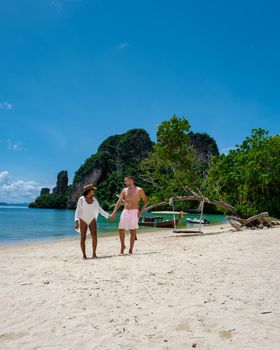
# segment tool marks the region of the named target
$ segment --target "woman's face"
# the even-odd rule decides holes
[[[94,190],[90,190],[86,196],[86,198],[90,199],[91,198],[94,196],[95,191]]]

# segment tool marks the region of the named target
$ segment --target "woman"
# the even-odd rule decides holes
[[[80,245],[83,255],[83,259],[87,259],[85,245],[87,232],[88,228],[92,237],[92,245],[93,253],[92,258],[96,258],[97,238],[97,233],[96,224],[99,213],[107,219],[109,218],[109,214],[102,209],[99,204],[97,200],[94,196],[96,189],[92,184],[88,184],[83,187],[83,192],[77,203],[77,206],[75,214],[75,228],[80,230]]]

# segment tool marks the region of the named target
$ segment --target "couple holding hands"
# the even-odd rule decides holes
[[[124,203],[124,208],[121,215],[119,225],[119,234],[121,246],[120,254],[124,254],[125,246],[125,231],[130,231],[130,245],[129,254],[133,254],[133,249],[136,236],[136,231],[138,228],[138,222],[146,208],[148,203],[148,200],[142,188],[135,185],[133,176],[126,176],[124,180],[125,187],[122,191],[111,215],[103,210],[94,196],[96,189],[92,184],[85,185],[83,189],[83,195],[79,198],[75,214],[75,228],[80,231],[80,245],[83,255],[83,259],[87,259],[85,244],[87,232],[89,230],[92,237],[92,245],[93,253],[92,257],[96,259],[97,237],[97,226],[96,226],[98,215],[100,214],[106,218],[113,221],[120,206]],[[144,204],[139,212],[139,203],[142,198]]]

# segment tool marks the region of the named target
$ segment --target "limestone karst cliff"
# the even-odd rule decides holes
[[[92,183],[98,186],[97,196],[102,205],[108,208],[116,199],[116,195],[120,190],[123,184],[123,177],[128,174],[134,175],[138,175],[139,165],[142,159],[144,159],[153,148],[152,142],[147,132],[142,129],[133,129],[121,134],[108,137],[99,147],[96,153],[89,157],[80,168],[76,171],[73,181],[73,185],[69,193],[68,200],[68,208],[74,208],[81,193],[83,185],[87,183]]]
[[[96,195],[101,205],[105,208],[110,208],[117,198],[116,195],[120,191],[123,186],[123,179],[125,175],[136,175],[137,184],[145,186],[141,179],[140,163],[153,149],[153,144],[148,133],[143,129],[132,129],[122,134],[110,136],[100,144],[96,153],[87,158],[75,173],[72,185],[68,186],[68,172],[64,170],[58,173],[56,186],[51,194],[47,188],[41,189],[41,194],[34,202],[30,204],[30,207],[53,208],[75,208],[78,199],[82,192],[83,186],[88,183],[92,183],[98,187]],[[218,148],[214,139],[207,134],[194,133],[190,132],[190,142],[194,149],[198,162],[206,166],[213,155],[218,155]]]

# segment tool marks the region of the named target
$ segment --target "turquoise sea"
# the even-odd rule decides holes
[[[78,237],[78,235],[73,228],[74,214],[73,210],[38,209],[31,209],[27,207],[10,207],[0,207],[0,245],[38,241],[46,241],[58,239]],[[98,228],[98,235],[105,235],[117,233],[118,223],[118,216],[114,222],[112,222],[99,215],[97,228]],[[211,223],[222,223],[226,221],[225,217],[221,215],[204,215]],[[180,223],[180,227],[186,227],[186,223],[184,219]],[[140,231],[151,230],[151,228],[140,227]],[[172,215],[164,214],[163,216],[167,218],[172,218]],[[199,217],[199,215],[192,214],[187,217]],[[187,227],[195,226],[187,223]],[[156,228],[152,228],[152,230],[157,230]]]

